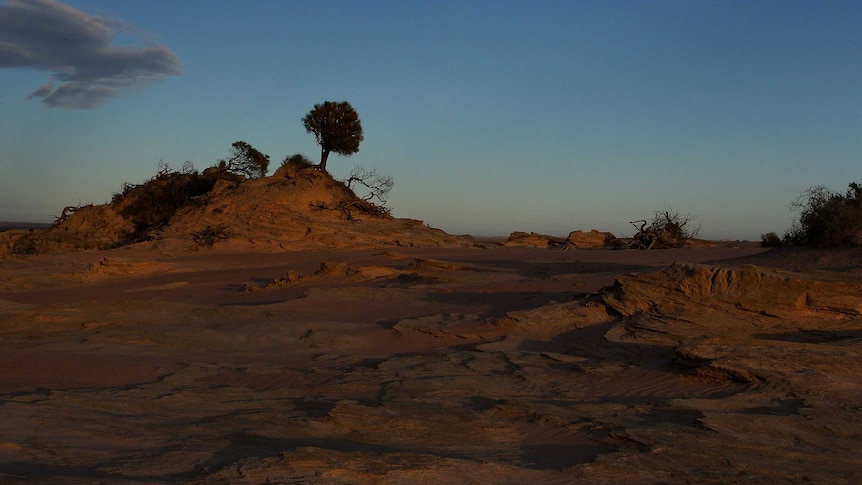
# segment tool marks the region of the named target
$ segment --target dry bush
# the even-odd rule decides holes
[[[36,235],[33,229],[29,229],[28,233],[15,240],[12,246],[11,253],[18,255],[34,255],[43,252],[44,248],[44,241],[40,237]]]
[[[394,179],[390,176],[379,173],[376,168],[369,169],[355,164],[350,174],[343,182],[348,189],[356,195],[355,188],[362,187],[367,191],[366,195],[362,197],[356,196],[361,200],[353,202],[349,205],[358,207],[364,212],[376,215],[390,215],[392,210],[385,206],[387,202],[386,197],[394,185]]]
[[[663,211],[655,211],[653,217],[650,221],[642,220],[631,222],[638,230],[634,236],[632,246],[638,249],[658,249],[683,247],[687,242],[698,234],[700,226],[694,227],[693,223],[696,218],[693,214],[683,215],[669,208]]]
[[[219,224],[215,226],[209,225],[205,228],[192,233],[192,238],[198,248],[211,247],[218,241],[224,241],[230,238],[226,226],[222,224]]]
[[[234,181],[246,179],[245,177],[220,170],[206,170],[203,174],[193,171],[184,173],[173,171],[165,163],[153,178],[141,185],[124,184],[122,192],[113,196],[111,206],[123,217],[132,222],[134,229],[125,242],[131,242],[145,239],[151,231],[165,225],[181,209],[193,203],[212,190],[218,180],[225,179]]]
[[[308,159],[308,158],[301,154],[296,154],[285,157],[281,165],[283,167],[290,167],[296,170],[302,170],[312,168],[316,165]]]

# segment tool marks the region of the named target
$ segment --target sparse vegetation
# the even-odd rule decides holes
[[[391,216],[391,209],[386,206],[386,196],[394,185],[393,177],[381,174],[375,168],[369,169],[355,165],[347,179],[341,181],[352,196],[352,200],[346,200],[338,205],[337,209],[341,210],[349,221],[356,220],[352,213],[353,209],[374,216]],[[358,185],[366,188],[368,193],[361,197],[356,194],[355,189]]]
[[[314,134],[321,148],[321,161],[318,166],[299,153],[284,158],[275,178],[283,179],[243,185],[246,180],[267,177],[270,158],[243,140],[232,143],[230,156],[201,172],[196,171],[190,161],[183,163],[181,170],[172,169],[167,163],[160,159],[156,175],[142,184],[124,183],[120,191],[112,195],[111,203],[100,206],[82,205],[66,207],[48,232],[51,240],[22,239],[17,250],[20,254],[36,251],[43,242],[80,249],[92,243],[104,248],[175,235],[178,231],[193,239],[197,247],[208,247],[227,239],[235,214],[230,214],[233,193],[241,200],[248,198],[260,186],[263,194],[275,195],[270,186],[288,192],[271,201],[279,206],[301,203],[315,208],[342,212],[348,221],[359,221],[358,214],[373,217],[390,217],[390,209],[386,207],[386,197],[393,185],[392,177],[380,174],[377,170],[356,166],[346,180],[336,181],[325,170],[327,157],[331,151],[347,157],[357,152],[363,137],[359,116],[349,103],[327,101],[314,107],[302,120],[306,130]],[[308,203],[307,194],[317,191],[321,199]],[[250,202],[243,210],[258,212],[258,205]],[[276,211],[268,211],[268,222],[273,223],[277,218]],[[359,190],[363,195],[358,197],[354,190]],[[201,217],[192,223],[187,219]],[[295,208],[283,207],[292,213]],[[217,200],[216,207],[208,205]]]
[[[114,195],[111,205],[121,215],[132,222],[134,229],[125,242],[130,242],[145,239],[151,231],[165,225],[176,212],[211,191],[218,179],[241,180],[242,176],[220,170],[208,170],[201,174],[195,171],[185,173],[172,170],[168,165],[163,163],[155,176],[145,183],[138,185],[125,183],[121,193]]]
[[[634,236],[632,246],[638,249],[655,249],[683,247],[687,242],[698,234],[700,227],[693,227],[693,223],[696,217],[690,214],[683,215],[669,208],[667,210],[655,212],[651,220],[640,220],[631,222],[638,230]]]
[[[321,171],[325,171],[328,157],[331,152],[347,157],[358,152],[360,143],[364,140],[363,132],[359,116],[352,106],[347,101],[337,102],[327,101],[321,104],[316,104],[312,110],[306,114],[302,121],[306,131],[313,134],[321,148],[321,160],[318,166]]]
[[[11,252],[17,255],[33,255],[42,252],[42,246],[43,246],[41,238],[37,236],[33,229],[30,229],[25,235],[16,240],[13,244]]]
[[[301,170],[314,167],[314,164],[308,158],[301,154],[296,154],[285,157],[281,165],[283,167],[291,167],[297,170]]]
[[[376,168],[369,169],[355,164],[350,174],[343,182],[348,188],[355,193],[354,186],[364,186],[369,192],[361,199],[373,203],[384,208],[387,202],[386,197],[394,185],[394,179],[390,176],[379,173]]]
[[[212,247],[217,242],[229,239],[229,235],[227,231],[227,227],[223,224],[216,225],[209,225],[203,229],[192,233],[192,238],[198,248],[205,248]]]
[[[840,246],[845,245],[862,246],[862,185],[852,181],[844,193],[834,192],[823,186],[815,186],[803,192],[796,201],[791,204],[791,208],[799,211],[798,218],[784,236],[785,244],[807,245],[818,247]]]

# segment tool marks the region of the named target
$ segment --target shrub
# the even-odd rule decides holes
[[[821,247],[847,245],[862,246],[862,185],[852,182],[844,193],[834,192],[823,186],[815,186],[803,192],[796,201],[791,204],[791,208],[799,211],[798,218],[784,236],[784,241],[789,244],[798,244]]]
[[[33,229],[30,229],[27,234],[22,236],[14,242],[11,251],[13,254],[20,255],[32,255],[39,254],[42,250],[43,243],[40,238],[36,236]]]
[[[774,232],[770,232],[765,234],[761,234],[761,247],[767,247],[776,248],[782,246],[782,242],[778,235]]]
[[[113,195],[111,205],[120,215],[133,223],[134,231],[128,235],[127,242],[146,239],[151,231],[168,223],[177,212],[210,192],[219,179],[236,180],[244,179],[243,176],[219,170],[206,170],[202,174],[197,172],[183,173],[171,170],[165,164],[151,180],[139,185],[125,184],[121,193]]]
[[[277,178],[281,177],[290,179],[300,177],[308,180],[312,177],[311,172],[317,172],[313,163],[303,155],[299,154],[294,154],[284,158],[280,166],[275,172],[273,176]]]
[[[314,164],[307,158],[301,154],[295,154],[290,156],[285,157],[281,165],[283,167],[289,166],[297,170],[301,170],[314,167]]]
[[[226,228],[222,223],[216,226],[209,225],[205,228],[199,231],[192,232],[192,237],[197,247],[211,247],[218,241],[223,241],[229,238]]]

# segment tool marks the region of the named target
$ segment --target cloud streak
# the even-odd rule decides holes
[[[142,46],[112,46],[115,34],[119,32],[128,33],[132,28],[124,22],[88,14],[55,0],[9,0],[0,4],[0,68],[15,68],[43,70],[51,73],[50,81],[34,90],[28,97],[41,99],[48,107],[87,109],[95,107],[126,91],[160,80],[168,76],[181,74],[179,58],[167,47],[152,42]]]

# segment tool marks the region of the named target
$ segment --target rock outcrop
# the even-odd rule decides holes
[[[517,231],[510,234],[508,238],[501,243],[505,246],[516,247],[527,247],[543,249],[586,249],[613,248],[617,247],[616,238],[611,232],[601,232],[594,229],[589,232],[579,231],[581,230],[573,231],[565,238],[535,233],[529,233]]]

